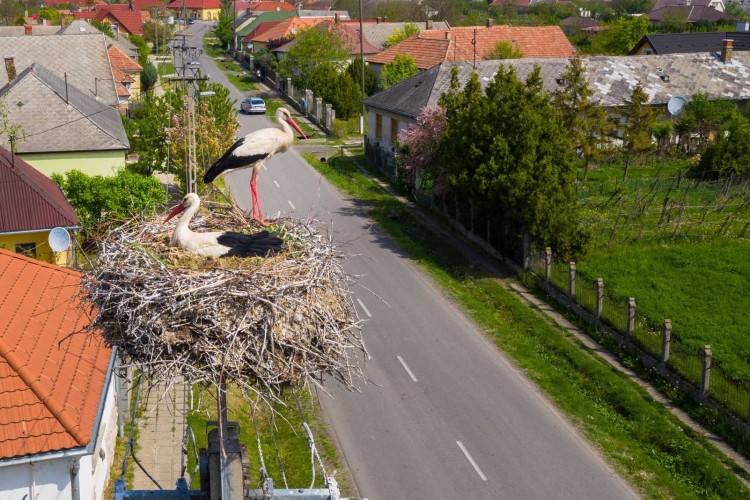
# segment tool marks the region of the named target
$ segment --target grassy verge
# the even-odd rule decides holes
[[[318,409],[311,395],[303,390],[287,391],[282,397],[284,405],[275,405],[276,415],[264,404],[254,405],[255,400],[246,400],[237,387],[229,387],[227,402],[229,419],[240,423],[240,442],[246,446],[252,472],[251,487],[260,487],[260,455],[258,451],[258,440],[267,472],[274,480],[276,488],[285,488],[284,475],[290,488],[308,488],[312,480],[312,470],[310,460],[310,450],[302,422],[307,422],[311,429],[317,448],[328,474],[335,477],[344,496],[348,494],[349,487],[346,474],[334,473],[342,468],[318,415]],[[194,430],[198,449],[207,447],[206,420],[217,420],[215,393],[194,388],[195,401],[201,397],[206,404],[204,410],[192,412],[188,417],[188,423]],[[324,486],[322,473],[316,461],[315,488]],[[195,457],[190,450],[187,470],[192,471],[195,465]],[[192,488],[199,488],[199,480],[197,476],[192,478]]]
[[[586,352],[584,347],[524,305],[499,282],[473,267],[457,249],[445,244],[446,240],[421,223],[416,214],[387,195],[359,171],[350,158],[333,158],[324,164],[309,155],[307,160],[341,190],[366,205],[369,213],[394,239],[485,332],[547,395],[575,424],[617,470],[645,496],[657,498],[750,498],[750,492],[722,463],[712,445],[685,426],[635,384],[604,362]]]

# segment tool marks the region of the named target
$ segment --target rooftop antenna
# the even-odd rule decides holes
[[[11,155],[11,167],[14,168],[14,160],[15,156],[14,152],[15,148],[15,142],[16,138],[14,135],[10,135],[9,138],[10,145],[11,147],[10,151]]]
[[[68,92],[68,81],[67,72],[64,73],[65,85],[65,99],[67,105],[69,103]]]

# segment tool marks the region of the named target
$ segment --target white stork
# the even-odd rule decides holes
[[[275,114],[281,128],[266,128],[251,133],[240,139],[229,148],[220,159],[213,163],[204,176],[204,183],[210,183],[220,175],[236,170],[246,168],[253,168],[250,184],[252,200],[252,217],[265,225],[257,192],[257,178],[264,162],[276,153],[282,153],[288,150],[294,140],[294,129],[298,132],[304,140],[306,136],[293,119],[290,112],[286,108],[280,107]]]
[[[192,232],[188,226],[190,221],[199,208],[200,198],[194,193],[188,193],[183,199],[181,203],[174,208],[165,220],[165,223],[181,212],[185,212],[178,221],[170,242],[171,246],[178,246],[200,255],[217,257],[228,256],[265,256],[270,253],[276,253],[283,248],[283,242],[280,238],[271,235],[265,230],[251,235],[237,232]]]

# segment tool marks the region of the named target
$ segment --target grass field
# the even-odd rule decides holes
[[[615,166],[596,169],[579,186],[579,196],[585,208],[584,217],[596,235],[594,249],[577,264],[580,280],[592,281],[599,277],[603,278],[608,296],[621,302],[635,296],[638,310],[655,325],[660,325],[665,318],[671,319],[675,334],[686,347],[695,351],[706,343],[712,346],[715,364],[734,379],[750,383],[750,295],[747,291],[750,280],[750,192],[747,180],[730,184],[696,182],[685,178],[686,163],[656,164],[630,170],[628,183],[622,183],[622,167]]]

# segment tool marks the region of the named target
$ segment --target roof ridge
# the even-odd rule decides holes
[[[35,62],[28,69],[34,68],[33,74],[46,86],[53,92],[58,95],[61,99],[65,99],[67,104],[76,110],[83,118],[107,135],[116,141],[122,143],[122,141],[100,125],[97,121],[90,119],[93,115],[103,113],[111,108],[97,99],[91,97],[76,86],[66,82],[53,73],[42,64]],[[70,99],[60,94],[51,80],[56,78],[71,89],[79,94],[81,98],[97,103],[101,108],[93,113],[87,114],[75,103],[75,99]],[[108,62],[112,76],[112,81],[116,82],[111,64],[108,57]]]

